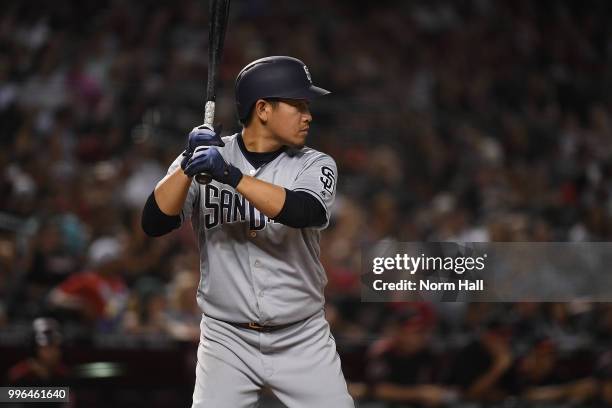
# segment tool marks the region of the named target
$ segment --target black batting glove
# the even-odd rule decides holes
[[[197,148],[203,146],[207,147],[212,146],[217,146],[222,147],[225,145],[220,136],[222,129],[221,125],[214,129],[207,125],[200,125],[193,128],[191,132],[188,134],[187,147],[182,154],[183,158],[181,162],[181,167],[184,171],[187,163]]]
[[[224,160],[220,152],[214,147],[198,147],[187,162],[183,170],[188,177],[193,177],[198,174],[203,173],[210,174],[213,179],[221,183],[227,184],[236,188],[243,176],[239,169]]]

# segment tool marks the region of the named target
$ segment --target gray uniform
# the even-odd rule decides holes
[[[199,242],[201,278],[197,295],[198,303],[204,312],[193,406],[232,407],[255,406],[259,388],[267,385],[288,407],[352,407],[353,403],[347,391],[334,342],[323,314],[323,289],[327,282],[326,274],[319,260],[319,232],[327,226],[297,229],[274,222],[261,213],[231,187],[214,181],[204,187],[193,181],[181,213],[182,222],[190,218]],[[335,194],[337,170],[334,160],[327,155],[306,147],[299,150],[287,149],[272,161],[256,169],[246,159],[239,146],[236,135],[223,138],[226,146],[218,148],[225,160],[237,167],[245,174],[291,190],[308,192],[319,200],[325,209],[328,221]],[[299,322],[281,330],[265,333],[239,328],[225,322],[245,323],[252,322],[271,326]],[[180,156],[170,167],[169,174],[180,165]]]

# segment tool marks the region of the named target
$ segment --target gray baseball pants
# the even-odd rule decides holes
[[[348,392],[334,340],[323,314],[323,310],[304,321],[276,331],[266,333],[238,327],[203,315],[201,326],[201,336],[197,354],[196,377],[192,408],[238,408],[257,407],[261,390],[267,387],[287,408],[354,408],[354,403]]]

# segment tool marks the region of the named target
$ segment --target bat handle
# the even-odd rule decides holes
[[[205,105],[204,125],[213,126],[214,119],[215,113],[215,101],[207,101]]]
[[[207,101],[205,105],[205,109],[204,124],[212,128],[213,126],[215,110],[215,101]],[[195,176],[195,179],[199,184],[204,185],[209,184],[212,180],[212,176],[207,173],[200,173]]]

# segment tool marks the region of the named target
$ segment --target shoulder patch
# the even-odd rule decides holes
[[[324,197],[328,194],[333,194],[336,178],[333,169],[327,166],[321,166],[321,175],[320,180],[322,184],[322,189],[321,193]]]

